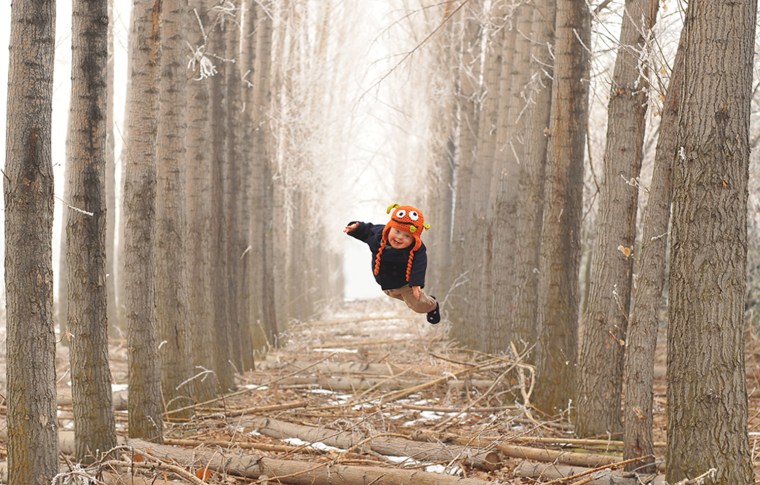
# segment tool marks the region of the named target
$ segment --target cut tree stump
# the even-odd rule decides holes
[[[241,426],[252,428],[265,435],[276,438],[297,438],[312,443],[319,442],[346,450],[359,446],[365,447],[375,452],[388,456],[399,456],[408,457],[416,461],[445,463],[462,462],[468,466],[486,470],[493,470],[500,467],[501,461],[499,454],[494,451],[458,445],[424,442],[419,442],[399,437],[378,435],[367,437],[360,433],[299,425],[264,417],[245,417],[236,423]]]

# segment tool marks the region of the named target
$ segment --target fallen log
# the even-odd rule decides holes
[[[543,483],[556,480],[556,483],[568,483],[565,481],[583,474],[587,480],[580,481],[585,485],[638,485],[642,484],[657,485],[665,485],[664,475],[638,475],[628,472],[605,469],[595,470],[591,468],[525,461],[521,461],[513,472],[514,476],[539,480]]]
[[[385,390],[392,390],[418,384],[420,381],[398,380],[393,377],[388,378],[384,378],[344,376],[333,377],[319,376],[296,376],[281,380],[277,385],[284,388],[291,386],[301,386],[305,385],[314,386],[334,391],[342,391],[349,392],[374,388]]]
[[[380,376],[393,376],[405,370],[402,366],[388,363],[387,364],[358,362],[323,362],[316,366],[310,367],[310,370],[318,374],[366,374]],[[290,363],[284,363],[268,362],[266,361],[258,365],[258,370],[282,369],[293,368],[301,369],[308,368],[309,362],[298,361]]]
[[[399,379],[394,376],[382,378],[355,376],[340,376],[336,377],[318,376],[302,376],[283,379],[277,384],[282,388],[313,386],[333,391],[347,392],[362,391],[372,389],[395,392],[400,389],[418,388],[423,389],[429,387],[426,380],[421,384],[421,380]],[[444,379],[437,380],[436,384],[444,383],[452,389],[459,390],[464,387],[469,387],[477,389],[488,389],[495,381],[482,379],[457,381]]]
[[[581,453],[515,445],[504,443],[502,439],[497,437],[469,438],[450,433],[436,433],[425,429],[415,430],[410,437],[415,440],[430,442],[442,442],[473,446],[481,449],[494,447],[506,456],[523,460],[542,462],[559,463],[567,465],[595,468],[615,464],[622,459],[619,452],[616,456],[591,453]],[[553,439],[554,442],[564,442],[559,439]]]
[[[569,465],[595,468],[616,463],[623,459],[619,456],[615,456],[595,454],[577,453],[551,450],[504,444],[496,444],[495,447],[501,452],[507,456],[524,460],[529,460],[556,463],[561,463]]]
[[[463,408],[448,407],[430,406],[426,406],[411,404],[403,404],[400,406],[404,409],[442,413],[459,413],[464,411]],[[490,407],[472,407],[463,412],[481,414],[488,413],[495,413],[502,412],[509,409],[515,409],[518,407],[514,405],[506,405],[508,406]]]
[[[308,405],[308,401],[295,401],[295,402],[279,404],[280,405],[259,406],[223,412],[227,417],[231,417],[249,414],[258,414],[276,411],[286,410],[305,407]]]
[[[351,466],[341,465],[331,461],[320,463],[292,461],[269,458],[261,455],[233,455],[218,449],[188,449],[156,444],[134,439],[127,443],[138,452],[146,449],[146,454],[179,464],[190,469],[207,468],[216,472],[257,479],[266,476],[271,483],[281,483],[295,485],[384,485],[403,483],[412,483],[416,485],[492,485],[492,482],[469,478],[465,478],[416,470],[370,466]]]
[[[360,339],[351,340],[324,342],[314,347],[313,351],[331,351],[337,349],[352,349],[360,347],[380,346],[389,345],[402,345],[408,343],[408,338],[402,338],[381,339],[375,340],[358,340]]]
[[[295,424],[264,417],[246,417],[237,422],[238,425],[252,428],[265,435],[276,438],[297,438],[311,443],[318,442],[346,450],[361,446],[365,446],[374,452],[389,456],[401,456],[424,462],[448,463],[461,461],[469,466],[487,470],[494,470],[500,466],[501,462],[498,452],[466,446],[427,442],[419,442],[400,437],[377,435],[367,437],[360,433],[307,426]]]
[[[517,436],[508,440],[523,443],[536,443],[563,446],[566,445],[577,447],[597,448],[602,447],[621,449],[624,447],[624,442],[619,440],[595,439],[579,439],[556,437],[545,437]],[[663,448],[668,444],[665,442],[654,442],[653,445],[656,448]]]

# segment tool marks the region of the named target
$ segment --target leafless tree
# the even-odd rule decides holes
[[[586,123],[588,105],[591,17],[587,3],[583,0],[557,2],[554,75],[547,155],[546,183],[538,283],[538,319],[539,335],[537,353],[537,384],[534,391],[534,404],[544,412],[553,413],[566,409],[575,392],[575,368],[577,349],[579,301],[578,279],[581,243],[580,239]]]
[[[576,407],[576,433],[583,437],[611,433],[619,433],[622,429],[621,412],[621,398],[623,378],[624,350],[630,304],[638,195],[638,180],[642,163],[649,85],[647,77],[648,67],[640,59],[647,59],[646,49],[659,4],[656,0],[628,0],[626,3],[610,92],[606,145],[596,227],[597,233],[592,251],[582,346],[579,359]]]
[[[115,421],[112,406],[111,376],[108,357],[108,337],[106,272],[106,233],[107,215],[105,182],[108,97],[107,93],[108,31],[109,21],[107,0],[94,1],[76,0],[73,5],[72,36],[72,81],[69,117],[69,155],[70,195],[66,228],[68,281],[67,327],[72,334],[70,352],[73,408],[75,421],[75,451],[78,460],[87,463],[95,461],[116,445]]]
[[[644,463],[631,464],[638,469],[654,471],[653,402],[654,364],[658,330],[661,323],[658,317],[662,308],[662,298],[666,275],[666,256],[668,243],[672,189],[672,164],[678,153],[677,133],[683,88],[684,51],[678,50],[665,97],[659,129],[654,166],[649,189],[648,203],[644,212],[642,239],[637,259],[636,286],[633,296],[634,307],[630,319],[626,341],[624,376],[625,385],[624,414],[624,458],[647,457]]]
[[[470,1],[462,10],[464,26],[461,48],[463,53],[459,71],[459,87],[457,111],[459,118],[458,155],[455,171],[456,197],[453,214],[452,248],[453,272],[449,279],[452,283],[452,289],[448,297],[448,310],[452,325],[452,335],[455,340],[467,345],[475,345],[480,337],[475,327],[467,324],[466,319],[467,301],[465,297],[465,288],[459,287],[473,284],[474,270],[464,261],[469,261],[469,253],[468,236],[472,228],[469,222],[473,215],[471,206],[473,170],[477,159],[477,142],[481,105],[481,89],[479,78],[482,72],[481,53],[483,30],[478,16],[482,8],[481,1]]]
[[[209,112],[209,81],[205,70],[214,64],[206,55],[206,43],[205,28],[209,27],[202,0],[191,0],[187,23],[188,39],[194,39],[189,43],[194,47],[191,53],[195,56],[189,67],[190,78],[186,89],[187,105],[186,161],[184,174],[186,185],[186,259],[188,283],[188,317],[191,330],[194,370],[201,375],[194,383],[194,397],[201,402],[214,398],[217,390],[216,378],[211,374],[214,368],[214,356],[212,316],[211,259],[210,251],[211,217],[210,199],[211,181],[210,151],[208,150],[210,125]]]
[[[750,484],[754,481],[747,429],[748,409],[744,360],[744,315],[747,245],[747,197],[749,154],[749,125],[757,4],[754,0],[736,4],[693,0],[688,4],[680,49],[686,50],[682,106],[679,116],[678,151],[673,166],[672,230],[670,240],[671,260],[669,280],[668,383],[668,455],[666,479],[671,483],[707,474],[704,483]]]
[[[58,471],[58,439],[56,415],[55,338],[53,324],[52,226],[53,222],[53,174],[51,156],[51,125],[55,28],[55,2],[51,0],[20,0],[11,6],[5,170],[4,175],[5,229],[5,275],[7,342],[7,372],[8,482],[14,484],[49,484]]]
[[[124,297],[129,347],[129,436],[161,441],[163,437],[163,414],[155,301],[156,231],[156,148],[160,62],[160,38],[159,15],[162,0],[139,0],[133,4],[129,45],[130,80],[128,86],[125,119],[127,131],[123,195],[124,238],[124,265],[123,269]]]
[[[186,48],[185,37],[188,5],[186,0],[163,0],[161,12],[161,66],[157,152],[156,227],[156,314],[160,347],[161,376],[163,397],[167,410],[186,408],[192,393],[192,361],[186,357],[191,353],[191,330],[188,320],[187,274],[185,263],[185,230],[186,226],[184,172],[187,120],[186,86],[188,73],[185,68]],[[192,411],[188,409],[173,417],[190,417]]]

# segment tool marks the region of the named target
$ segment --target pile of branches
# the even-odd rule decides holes
[[[168,430],[162,444],[123,439],[118,447],[90,467],[64,466],[58,483],[87,475],[95,483],[152,483],[158,477],[162,483],[268,483],[329,485],[410,483],[431,484],[543,483],[547,484],[648,483],[656,477],[638,477],[619,471],[626,463],[621,460],[622,443],[613,440],[573,440],[566,420],[533,415],[529,406],[534,374],[515,348],[510,356],[496,356],[452,349],[441,330],[418,326],[400,318],[386,316],[360,320],[350,318],[311,323],[292,336],[282,349],[272,350],[253,372],[241,377],[240,390],[213,401],[193,406],[194,418],[186,422],[172,422],[172,413],[167,413]]]

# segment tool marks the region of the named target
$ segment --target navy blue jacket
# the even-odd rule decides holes
[[[383,250],[379,272],[375,277],[376,282],[380,285],[383,290],[400,288],[406,285],[424,287],[427,262],[426,248],[424,244],[415,252],[409,282],[406,281],[406,273],[410,251],[415,244],[403,249],[395,249],[388,243]],[[358,227],[347,234],[366,243],[372,252],[371,268],[374,274],[375,261],[379,249],[385,225],[378,225],[356,221],[352,221],[348,225],[359,223]]]

